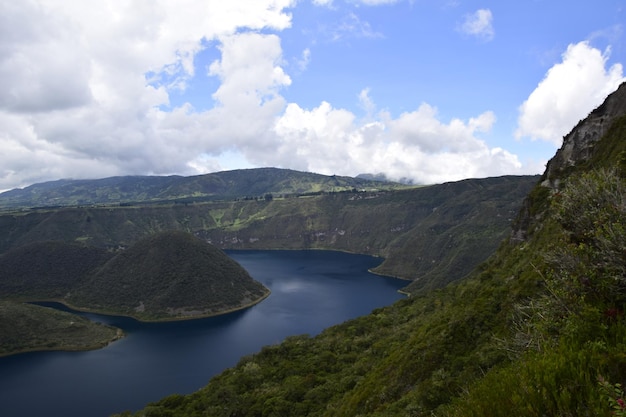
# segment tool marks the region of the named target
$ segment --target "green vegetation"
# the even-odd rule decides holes
[[[313,194],[329,192],[389,190],[407,188],[408,186],[392,182],[337,176],[331,176],[272,168],[261,168],[246,170],[236,170],[189,177],[175,176],[136,176],[114,177],[91,180],[61,180],[32,185],[23,189],[16,189],[0,194],[0,209],[33,208],[55,208],[71,206],[110,205],[123,205],[175,203],[185,204],[203,201],[245,199],[270,199],[274,196]]]
[[[623,222],[626,217],[626,183],[615,170],[599,169],[571,177],[564,189],[553,198],[551,221],[557,223],[561,231],[543,257],[545,261],[537,272],[542,278],[539,294],[517,307],[516,333],[508,342],[509,350],[515,353],[515,360],[490,372],[450,407],[447,415],[464,416],[491,415],[510,415],[511,409],[520,410],[514,414],[521,416],[552,415],[587,415],[594,416],[611,415],[606,396],[607,386],[620,387],[626,379],[626,323],[623,316],[626,299],[626,232]],[[621,397],[611,397],[613,407]]]
[[[19,247],[0,256],[0,292],[2,299],[26,301],[41,300],[57,300],[79,309],[119,315],[127,315],[143,320],[168,320],[200,317],[220,314],[252,305],[265,298],[270,292],[263,285],[252,279],[244,269],[220,250],[187,233],[174,231],[156,233],[144,238],[128,249],[114,253],[101,249],[72,243],[54,242],[38,242]]]
[[[296,198],[281,198],[189,204],[176,204],[124,207],[88,207],[41,210],[0,215],[0,253],[35,242],[55,240],[116,250],[120,247],[130,247],[141,238],[159,231],[180,230],[192,233],[223,249],[330,249],[381,256],[386,259],[374,272],[415,281],[408,290],[413,292],[422,287],[439,287],[464,276],[491,254],[506,235],[523,199],[537,182],[538,177],[509,177],[470,180],[413,189],[382,192],[344,192]]]
[[[211,380],[206,387],[190,395],[172,395],[137,412],[134,416],[448,416],[606,416],[626,414],[623,386],[626,381],[626,226],[626,182],[620,153],[604,153],[603,149],[616,149],[626,142],[625,130],[611,129],[581,164],[562,168],[557,189],[536,185],[517,220],[514,238],[504,241],[495,254],[465,279],[438,289],[424,289],[413,296],[365,316],[328,329],[316,337],[296,336],[240,360],[239,364]],[[601,154],[605,159],[593,169],[588,168]]]
[[[111,258],[112,254],[103,249],[55,241],[44,241],[42,242],[35,242],[13,249],[0,257],[0,293],[4,299],[9,298],[16,300],[30,300],[59,299],[64,297],[83,280],[85,276]]]
[[[87,350],[100,348],[123,336],[121,330],[87,320],[76,315],[41,306],[4,301],[0,301],[0,356],[36,350]]]
[[[356,189],[340,190],[342,178],[320,176],[324,181],[333,182],[334,192],[307,191],[301,186],[293,188],[294,198],[279,196],[216,202],[95,207],[49,208],[0,214],[0,298],[20,301],[56,300],[80,309],[133,316],[142,320],[168,320],[201,317],[245,307],[263,299],[269,292],[237,271],[222,269],[219,262],[189,232],[223,248],[276,249],[331,249],[385,256],[385,261],[374,272],[418,280],[411,284],[411,291],[438,287],[467,274],[493,251],[507,231],[509,223],[524,196],[536,181],[537,177],[506,177],[467,181],[405,190],[360,192]],[[270,169],[231,172],[245,190],[257,182],[267,189],[282,177],[294,179],[294,172]],[[182,240],[166,238],[151,240],[154,236],[176,230],[188,232]],[[260,172],[270,174],[270,179],[259,181]],[[232,278],[221,279],[225,275],[237,277],[232,285]]]
[[[269,295],[269,290],[255,280],[237,263],[220,250],[187,233],[173,231],[156,233],[141,240],[130,248],[120,252],[90,275],[66,297],[68,303],[78,308],[131,316],[144,320],[159,320],[180,319],[209,316],[247,307],[260,301]]]

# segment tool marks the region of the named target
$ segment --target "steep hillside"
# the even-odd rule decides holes
[[[256,281],[238,264],[217,248],[187,233],[172,231],[156,233],[143,238],[129,248],[114,253],[104,249],[59,241],[37,242],[16,248],[0,256],[0,299],[26,301],[56,300],[80,309],[120,315],[128,315],[143,320],[167,320],[192,318],[220,314],[252,305],[265,298],[269,292],[263,285]]]
[[[77,244],[57,241],[42,241],[28,244],[11,250],[0,256],[0,298],[35,300],[61,299],[76,287],[90,272],[105,263],[113,255],[104,249]]]
[[[287,195],[342,191],[355,189],[363,190],[407,188],[397,183],[339,176],[330,176],[273,168],[260,168],[258,169],[234,170],[196,176],[125,176],[88,180],[72,180],[66,179],[31,185],[25,188],[11,190],[0,194],[0,208],[58,207],[62,206],[163,203],[169,201],[185,202],[215,200],[230,200],[240,198],[264,198],[273,195]]]
[[[4,301],[0,301],[0,356],[29,351],[52,350],[88,350],[100,348],[122,337],[122,331],[109,326],[96,323],[76,315],[41,306]]]
[[[255,280],[238,264],[220,250],[187,233],[171,231],[153,234],[141,240],[128,249],[118,253],[75,288],[64,299],[70,304],[79,308],[117,314],[129,315],[144,320],[170,320],[209,316],[247,307],[260,301],[269,294],[269,290]]]
[[[297,336],[241,360],[237,366],[212,379],[205,388],[188,396],[174,395],[146,407],[136,416],[253,416],[266,415],[295,416],[596,416],[625,415],[626,350],[626,226],[626,173],[622,170],[626,115],[622,111],[604,119],[609,126],[599,134],[585,135],[579,128],[587,125],[584,121],[566,137],[563,147],[551,162],[554,168],[567,150],[581,145],[569,143],[596,136],[584,157],[567,158],[566,169],[546,172],[545,181],[535,187],[529,195],[510,238],[503,242],[497,253],[465,279],[438,290],[424,292],[366,316],[334,327],[313,338]],[[614,108],[626,108],[626,83],[606,101],[617,100],[622,104]],[[608,106],[601,106],[593,115],[601,114]]]
[[[580,122],[564,139],[561,147],[553,158],[548,163],[544,177],[544,186],[558,187],[559,180],[564,179],[572,169],[591,169],[626,160],[625,156],[619,153],[626,151],[626,145],[621,139],[625,128],[623,118],[626,113],[626,88],[623,83],[613,94],[609,95],[603,104],[590,113],[588,117]]]
[[[406,190],[382,192],[342,192],[310,196],[254,201],[242,201],[107,208],[82,207],[14,213],[0,216],[0,253],[12,248],[44,240],[59,240],[106,248],[128,247],[144,236],[163,230],[183,230],[194,234],[223,249],[333,249],[382,256],[386,260],[375,272],[416,280],[415,286],[439,286],[465,275],[489,256],[508,232],[511,220],[515,217],[524,197],[538,181],[538,177],[505,177],[469,180]]]

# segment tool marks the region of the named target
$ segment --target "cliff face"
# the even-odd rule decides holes
[[[564,137],[562,146],[548,163],[539,183],[523,202],[521,211],[513,226],[511,241],[524,241],[532,227],[537,221],[549,201],[549,194],[560,188],[560,184],[574,168],[589,162],[598,162],[599,142],[606,136],[611,136],[610,129],[626,116],[626,82],[620,85],[617,90],[608,96],[604,102],[576,125],[569,134]],[[615,135],[606,141],[621,140],[621,135]],[[620,147],[613,146],[613,151],[619,153]],[[605,148],[611,150],[611,146]]]
[[[608,96],[604,103],[590,113],[588,117],[581,121],[564,137],[562,146],[548,163],[543,179],[542,185],[552,188],[557,187],[563,171],[570,167],[586,162],[591,158],[594,146],[606,133],[616,119],[626,115],[626,82],[620,85],[617,90]]]

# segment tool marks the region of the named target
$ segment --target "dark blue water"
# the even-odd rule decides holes
[[[352,318],[370,313],[372,309],[390,304],[402,297],[397,291],[407,282],[369,274],[367,270],[377,265],[381,259],[360,255],[323,251],[236,251],[228,254],[246,268],[253,277],[268,287],[273,292],[267,299],[249,309],[212,318],[166,323],[141,323],[129,318],[82,314],[96,321],[108,323],[123,328],[128,336],[103,349],[86,352],[49,352],[29,353],[0,358],[0,417],[73,417],[108,416],[112,413],[143,408],[148,403],[174,393],[190,393],[204,386],[212,376],[236,364],[242,356],[259,351],[262,346],[278,343],[288,336],[305,333],[315,335],[325,328]]]

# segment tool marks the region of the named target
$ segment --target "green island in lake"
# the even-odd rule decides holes
[[[9,251],[0,257],[0,290],[5,300],[1,304],[0,318],[1,322],[0,355],[36,350],[84,350],[102,347],[122,336],[121,330],[91,322],[74,314],[24,303],[35,301],[56,301],[77,310],[132,317],[142,321],[165,321],[191,319],[222,314],[251,306],[266,298],[271,291],[251,277],[243,268],[219,249],[188,233],[177,231],[153,233],[126,249],[115,251],[62,242],[34,242]]]
[[[8,301],[0,301],[0,356],[31,351],[54,350],[63,350],[67,351],[88,350],[101,348],[122,337],[124,332],[114,327],[93,322],[77,315],[42,306]]]

